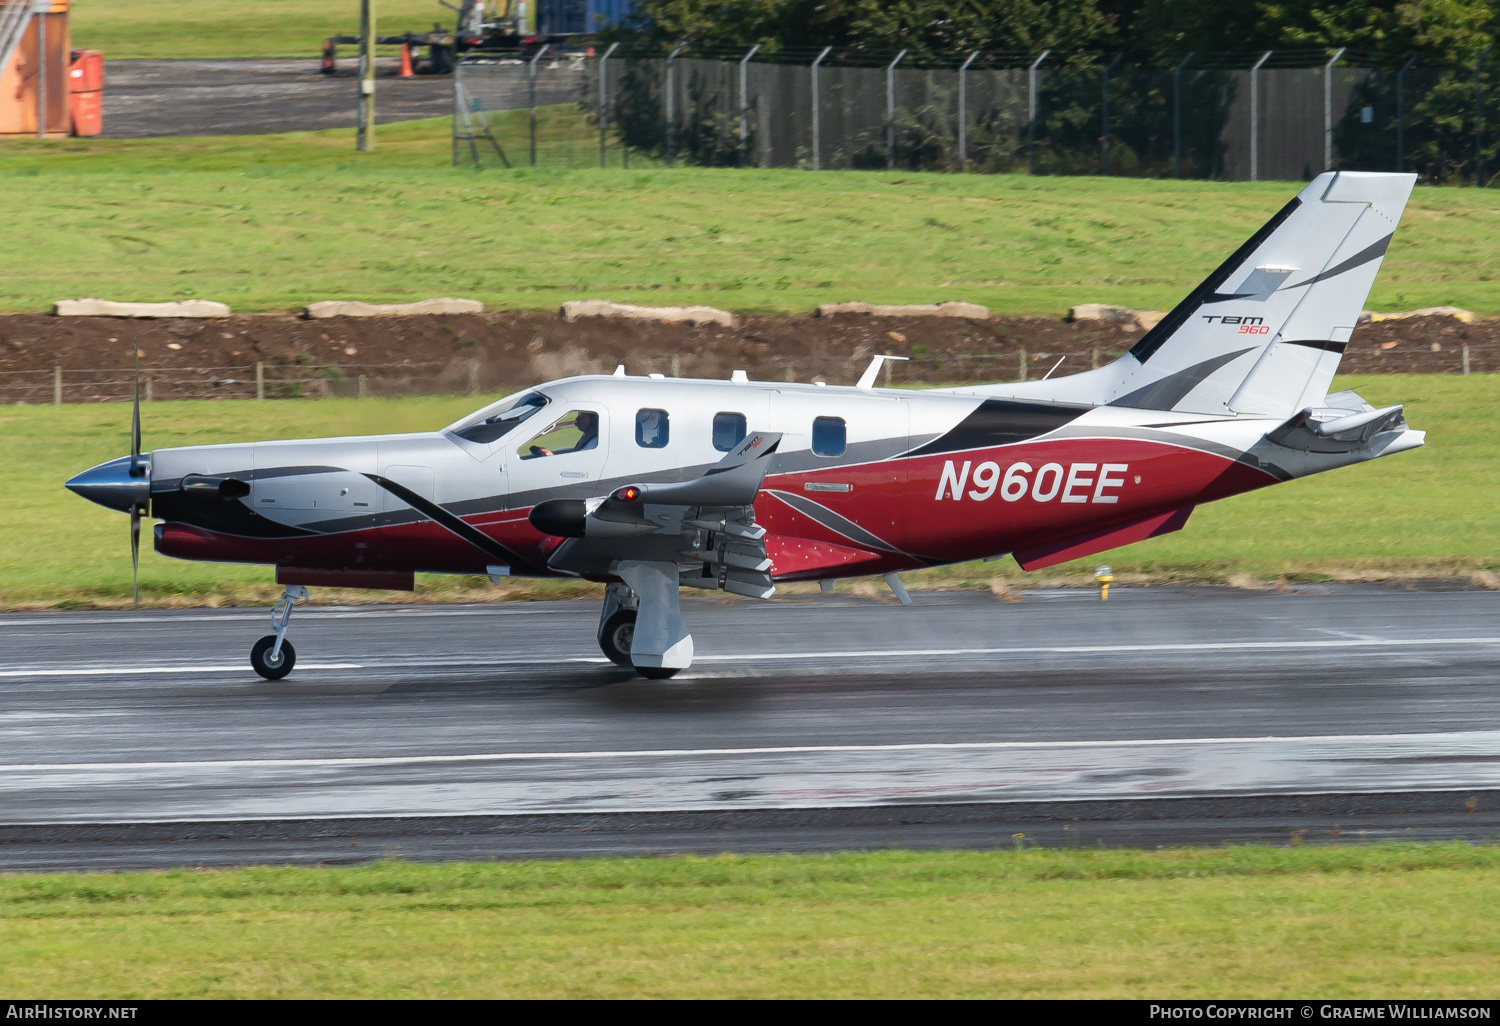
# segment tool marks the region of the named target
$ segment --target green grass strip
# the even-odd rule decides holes
[[[274,868],[137,874],[0,876],[0,988],[11,994],[76,993],[115,997],[873,996],[1122,997],[1492,997],[1500,927],[1489,912],[1500,895],[1500,851],[1493,847],[1445,844],[1165,850],[1048,850],[640,859],[418,865],[386,861],[356,868]]]
[[[1058,316],[1078,302],[1105,302],[1159,310],[1172,305],[1303,186],[1299,183],[1235,183],[1109,178],[678,168],[591,169],[598,141],[578,114],[555,109],[541,119],[540,161],[576,167],[453,169],[446,118],[381,127],[373,153],[356,155],[352,130],[193,139],[6,141],[0,144],[0,178],[15,207],[27,210],[0,256],[0,310],[40,311],[81,293],[128,302],[211,297],[242,311],[287,310],[328,297],[396,302],[451,294],[477,298],[496,308],[551,309],[564,300],[591,297],[646,304],[703,302],[736,310],[808,312],[820,302],[860,299],[883,304],[968,299],[1001,313]],[[1455,304],[1487,315],[1500,312],[1500,196],[1489,190],[1418,187],[1369,301],[1374,310]],[[524,111],[503,117],[500,133],[513,162],[525,159]]]

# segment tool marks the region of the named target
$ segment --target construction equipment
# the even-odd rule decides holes
[[[587,19],[577,17],[571,8],[590,9],[597,4],[578,1],[561,4],[538,0],[464,0],[457,6],[444,0],[437,1],[457,15],[455,26],[450,32],[435,22],[431,32],[375,36],[378,45],[403,46],[403,72],[408,68],[417,74],[450,74],[459,55],[480,52],[529,56],[545,45],[562,43],[577,38],[581,33],[565,30],[580,27]],[[337,48],[341,45],[359,45],[360,37],[356,35],[337,35],[324,40],[321,70],[324,75],[337,73]],[[567,7],[572,17],[553,16],[553,7]],[[426,56],[415,56],[425,48]],[[547,31],[553,27],[565,31]]]

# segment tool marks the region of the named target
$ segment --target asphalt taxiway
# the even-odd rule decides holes
[[[845,596],[685,602],[699,655],[694,669],[668,681],[643,681],[604,662],[592,640],[597,612],[589,602],[298,609],[291,628],[299,662],[293,676],[271,685],[249,671],[248,647],[269,628],[266,610],[0,615],[0,869],[358,860],[397,850],[409,858],[506,857],[638,852],[1010,845],[1014,843],[1156,844],[1260,839],[1500,836],[1500,593],[1322,586],[1275,593],[1216,589],[1119,589],[1103,604],[1091,591],[1032,592],[1013,605],[977,593],[919,593],[911,608]]]

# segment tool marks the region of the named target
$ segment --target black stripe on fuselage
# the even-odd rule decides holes
[[[988,399],[965,417],[958,425],[931,441],[907,452],[909,458],[976,449],[982,449],[1023,442],[1058,429],[1083,415],[1090,407],[1010,400]]]
[[[422,514],[450,532],[513,568],[535,573],[543,572],[529,560],[484,533],[435,502],[426,498],[398,483],[378,475],[368,473],[363,475]]]
[[[1219,288],[1301,205],[1300,199],[1294,197],[1154,327],[1128,352],[1143,364],[1206,302],[1212,301]]]

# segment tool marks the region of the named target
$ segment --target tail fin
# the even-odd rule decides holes
[[[1108,404],[1196,413],[1248,413],[1284,416],[1324,397],[1413,187],[1416,175],[1329,171],[1317,177],[1132,348]]]
[[[1414,174],[1327,172],[1314,179],[1119,360],[1098,370],[1045,382],[1005,386],[1008,393],[1060,401],[1206,414],[1256,414],[1285,417],[1324,398],[1415,182]]]

